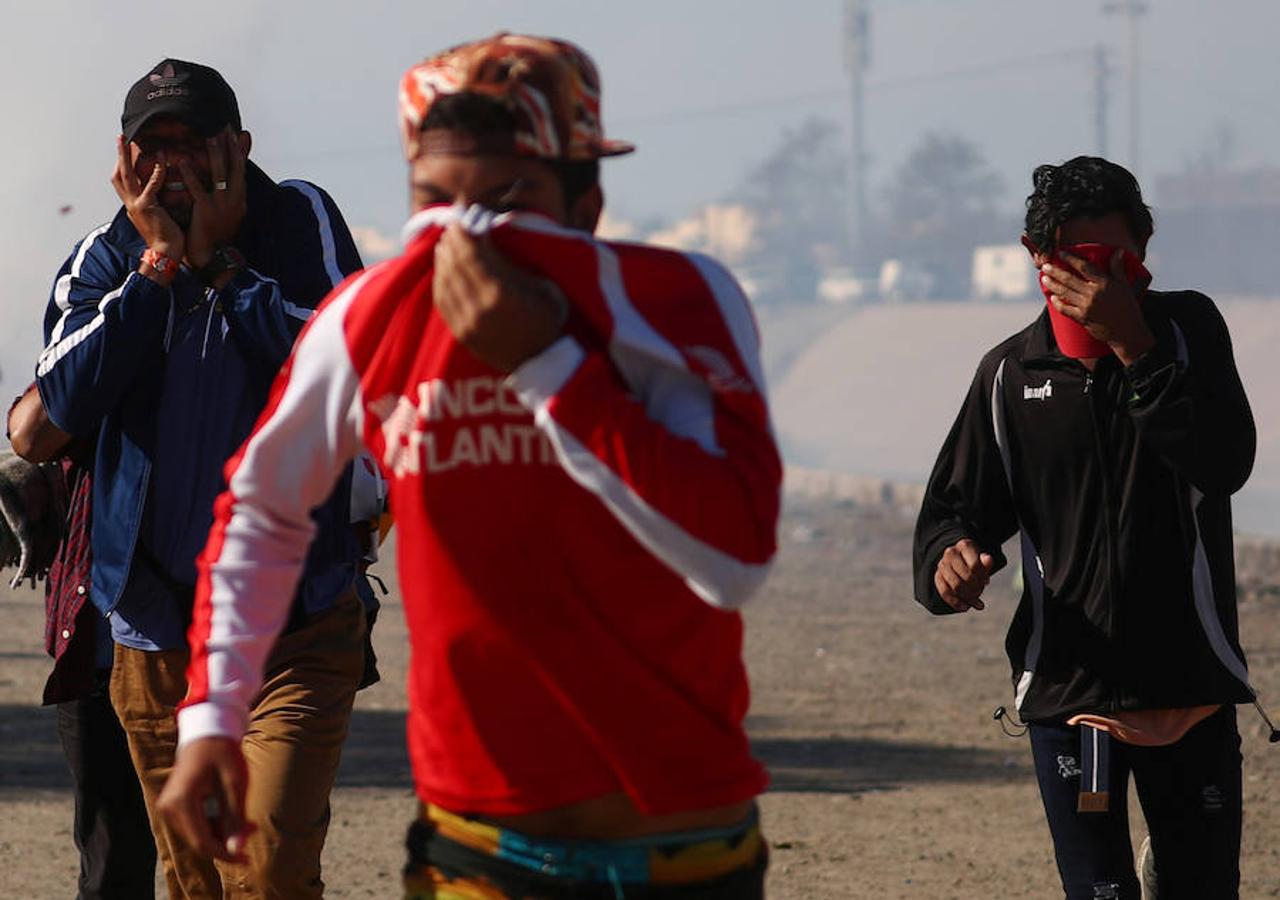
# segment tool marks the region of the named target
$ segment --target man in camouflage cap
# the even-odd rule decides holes
[[[738,606],[762,583],[774,553],[781,466],[771,433],[750,309],[730,274],[707,258],[592,238],[603,204],[597,160],[633,149],[603,136],[596,69],[583,51],[563,41],[502,33],[434,57],[408,71],[401,85],[401,123],[414,209],[403,254],[350,281],[313,321],[274,393],[279,402],[228,469],[229,486],[208,548],[198,603],[207,603],[217,643],[194,636],[194,658],[208,662],[178,719],[185,747],[166,793],[175,826],[211,854],[226,853],[200,813],[206,796],[238,810],[243,781],[233,724],[252,694],[277,620],[262,605],[287,592],[288,565],[305,539],[306,507],[362,442],[382,461],[399,527],[400,580],[413,648],[408,739],[422,815],[410,829],[406,897],[761,898],[767,855],[753,802],[768,778],[751,754],[742,724],[749,701]],[[229,637],[226,624],[252,603],[259,628]]]

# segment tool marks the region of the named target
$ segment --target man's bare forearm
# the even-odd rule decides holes
[[[15,453],[29,462],[36,463],[46,462],[55,458],[64,450],[71,439],[71,435],[61,429],[51,421],[43,405],[37,389],[33,384],[11,408],[8,418],[8,435]]]

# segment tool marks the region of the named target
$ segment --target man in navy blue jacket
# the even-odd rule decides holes
[[[337,207],[321,189],[300,180],[276,184],[247,159],[252,145],[232,90],[215,70],[179,60],[164,60],[132,87],[126,99],[113,186],[124,204],[113,220],[82,239],[59,272],[45,319],[46,345],[36,369],[40,401],[53,442],[63,437],[95,437],[90,599],[106,618],[114,648],[110,690],[150,811],[178,751],[174,712],[184,695],[195,566],[213,519],[213,502],[224,486],[222,464],[235,453],[268,402],[269,387],[316,304],[361,262]],[[313,515],[319,527],[290,616],[248,725],[244,746],[250,777],[249,815],[259,826],[234,864],[213,864],[191,853],[151,814],[156,841],[171,896],[322,896],[319,859],[328,821],[328,798],[363,664],[364,613],[356,593],[361,550],[349,525],[350,473]]]

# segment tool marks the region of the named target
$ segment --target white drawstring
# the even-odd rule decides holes
[[[212,297],[207,292],[206,297],[209,309],[207,314],[206,325],[202,344],[201,357],[203,360],[206,355],[210,328],[216,304],[212,301]]]

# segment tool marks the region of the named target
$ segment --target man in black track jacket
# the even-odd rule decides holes
[[[915,597],[935,615],[984,609],[981,595],[992,573],[1006,563],[1000,545],[1020,532],[1024,590],[1006,640],[1019,714],[1029,725],[1036,768],[1066,895],[1074,898],[1139,898],[1125,809],[1129,772],[1133,773],[1151,836],[1160,899],[1238,897],[1242,764],[1233,704],[1254,701],[1237,632],[1230,497],[1250,475],[1255,449],[1255,425],[1235,367],[1228,330],[1214,303],[1200,293],[1146,291],[1150,277],[1141,263],[1153,223],[1132,174],[1103,159],[1082,157],[1035,170],[1023,240],[1037,266],[1048,306],[1033,323],[986,354],[932,473],[915,533]]]

